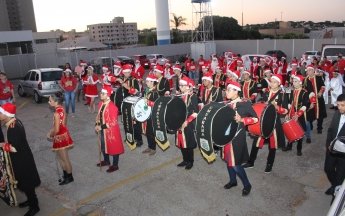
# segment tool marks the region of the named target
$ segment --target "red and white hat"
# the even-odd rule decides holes
[[[171,67],[171,63],[167,62],[165,63],[165,67]]]
[[[212,82],[213,84],[213,77],[211,73],[205,73],[202,78],[202,80],[207,80]]]
[[[128,64],[127,64],[123,66],[122,72],[131,72],[132,70],[132,65]]]
[[[110,70],[111,69],[107,66],[103,66],[102,69],[104,71],[105,71],[109,72]]]
[[[151,74],[147,76],[146,81],[158,82],[158,81],[157,77],[153,74]]]
[[[122,66],[120,62],[121,61],[116,61],[114,65],[114,68],[122,68]]]
[[[190,87],[195,88],[195,82],[192,80],[190,80],[190,84],[189,85]]]
[[[209,65],[204,65],[203,64],[202,69],[206,69],[209,70]]]
[[[237,63],[243,63],[243,61],[240,57],[237,61]]]
[[[314,66],[312,65],[308,65],[306,69],[313,69],[314,71]]]
[[[241,84],[237,82],[229,81],[231,82],[228,82],[227,88],[232,88],[238,91],[241,91]]]
[[[181,78],[179,82],[179,83],[187,86],[187,89],[189,89],[189,88],[192,84],[191,85],[191,81],[188,77],[184,76],[186,77]]]
[[[173,70],[176,70],[181,71],[181,66],[179,65],[175,65],[173,68]]]
[[[255,56],[254,55],[253,60],[257,60],[258,58]]]
[[[237,54],[232,54],[234,55],[231,57],[236,58],[238,57]]]
[[[251,75],[251,74],[248,70],[244,70],[243,73],[243,74],[247,73],[245,74]]]
[[[82,61],[81,60],[80,65],[85,66],[88,64],[84,61]]]
[[[93,72],[94,68],[92,66],[88,66],[88,68],[90,68]]]
[[[275,54],[273,54],[272,57],[276,58],[278,56]]]
[[[135,60],[135,63],[140,63],[140,60]]]
[[[303,76],[298,74],[299,75],[296,75],[292,78],[299,80],[300,82],[301,85],[304,79],[304,77]]]
[[[109,85],[103,85],[101,92],[106,93],[109,98],[112,94],[113,92],[113,91],[112,87]]]
[[[266,68],[264,71],[264,74],[269,72],[272,73],[271,69],[270,68]]]
[[[299,64],[295,61],[291,63],[291,66],[297,66]]]
[[[0,113],[1,113],[9,117],[15,117],[16,111],[16,106],[13,104],[8,102],[6,103],[0,107]]]
[[[161,66],[157,64],[154,69],[154,73],[155,72],[163,73],[163,70]]]
[[[233,71],[230,73],[234,76],[238,78],[237,79],[240,77],[240,72],[237,70]]]
[[[272,76],[271,79],[274,79],[279,82],[280,85],[282,85],[282,76],[280,74],[276,74]]]
[[[66,73],[71,73],[73,72],[69,69],[67,69],[63,72]]]

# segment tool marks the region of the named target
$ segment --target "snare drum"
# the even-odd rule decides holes
[[[298,121],[295,121],[291,119],[282,124],[282,128],[285,135],[289,142],[290,143],[291,143],[304,137],[305,136],[305,132]]]
[[[145,99],[143,98],[141,98],[136,101],[136,102],[132,107],[132,117],[139,122],[144,122],[148,119],[150,118],[151,114],[151,107],[146,104],[148,103],[145,103]]]
[[[254,103],[253,108],[256,113],[258,117],[258,122],[254,124],[248,126],[248,129],[250,133],[257,136],[261,136],[265,138],[269,138],[272,133],[275,127],[276,120],[277,116],[277,113],[273,104],[268,104],[260,102],[259,102],[255,104]]]

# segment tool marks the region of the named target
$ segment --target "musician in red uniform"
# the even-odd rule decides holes
[[[287,120],[291,119],[295,121],[298,121],[302,127],[305,132],[306,130],[306,111],[309,107],[309,95],[307,91],[307,90],[302,88],[302,85],[304,78],[302,75],[295,75],[293,79],[293,84],[294,88],[288,96],[289,100],[289,111],[288,115],[286,115],[285,119]],[[303,138],[302,138],[297,141],[297,156],[301,156],[302,154],[302,146]],[[282,149],[282,151],[287,151],[292,150],[292,143],[288,143],[287,146]]]
[[[146,100],[147,105],[151,107],[153,107],[155,101],[159,98],[159,94],[156,88],[158,80],[156,76],[152,74],[151,74],[147,76],[146,80],[146,84],[147,88],[145,90],[144,96]],[[152,119],[151,117],[142,123],[142,127],[143,133],[144,134],[146,135],[148,144],[148,148],[141,153],[145,154],[149,154],[149,156],[153,156],[156,152],[156,144],[154,132],[152,124]]]
[[[193,150],[197,147],[196,141],[194,136],[195,120],[199,111],[198,104],[198,99],[196,95],[190,91],[190,87],[191,81],[188,77],[183,77],[179,83],[182,94],[181,99],[186,103],[187,109],[187,119],[183,124],[180,130],[177,131],[175,136],[176,140],[176,146],[181,149],[183,157],[183,161],[176,166],[181,167],[185,167],[186,170],[190,170],[193,166],[194,158],[194,154]]]
[[[267,68],[264,70],[263,77],[261,80],[261,84],[260,82],[262,90],[261,95],[269,88],[271,82],[272,72],[270,68]]]
[[[277,116],[274,129],[270,137],[266,139],[262,137],[258,137],[254,138],[251,151],[249,160],[244,166],[244,168],[250,168],[254,167],[254,163],[256,159],[259,148],[263,148],[264,142],[268,142],[269,153],[267,159],[267,164],[265,169],[265,173],[270,173],[272,169],[275,158],[276,149],[281,148],[285,146],[285,139],[280,120],[279,115],[280,114],[286,115],[288,112],[288,102],[287,95],[279,88],[282,83],[282,78],[279,74],[277,75],[273,75],[271,79],[270,88],[268,88],[262,96],[261,101],[266,102],[271,102],[275,106],[276,110],[278,116]]]
[[[158,83],[156,88],[160,96],[166,96],[170,95],[170,84],[168,80],[164,77],[163,76],[163,70],[161,66],[159,65],[157,65],[154,70],[154,74],[157,78],[158,79]]]
[[[241,82],[242,90],[241,88],[242,93],[242,97],[246,99],[250,99],[252,103],[255,103],[255,101],[257,94],[257,83],[251,79],[251,74],[249,71],[245,70],[243,73],[243,76],[244,80],[245,81]]]
[[[175,74],[176,79],[175,81],[176,87],[175,85],[176,95],[177,95],[181,94],[179,86],[179,81],[184,77],[186,76],[182,73],[181,68],[181,66],[180,65],[176,65],[173,67],[173,71]]]
[[[98,167],[103,166],[110,166],[106,172],[110,173],[115,171],[119,169],[118,165],[119,159],[119,155],[124,153],[124,148],[121,136],[120,128],[118,122],[118,109],[115,105],[110,99],[112,93],[112,89],[109,85],[104,85],[101,91],[100,96],[101,101],[98,106],[98,114],[96,118],[96,122],[95,129],[100,135],[101,143],[100,149],[103,154],[104,160],[97,164]],[[113,155],[113,161],[112,166],[110,162],[109,155]]]
[[[222,152],[222,159],[226,161],[230,179],[230,182],[225,185],[223,189],[229,189],[233,187],[237,186],[237,182],[236,175],[238,175],[242,182],[244,187],[242,191],[242,196],[248,196],[251,190],[251,185],[249,181],[245,171],[242,166],[242,163],[248,160],[249,156],[246,141],[246,133],[245,126],[256,123],[258,120],[257,115],[252,107],[250,102],[246,102],[241,100],[239,94],[241,90],[241,85],[235,82],[231,82],[227,85],[226,96],[231,101],[229,106],[236,110],[236,114],[235,119],[239,124],[238,130],[239,132],[232,142],[223,147]]]

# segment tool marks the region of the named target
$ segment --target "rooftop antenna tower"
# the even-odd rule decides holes
[[[212,13],[211,0],[192,0],[191,2],[193,6],[192,7],[192,42],[199,42],[214,41],[214,33],[213,26]]]

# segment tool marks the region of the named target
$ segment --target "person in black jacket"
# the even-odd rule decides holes
[[[345,155],[337,153],[332,152],[330,145],[333,140],[339,136],[345,136],[345,129],[344,125],[345,121],[345,94],[340,94],[337,98],[338,111],[337,109],[334,114],[328,130],[326,142],[326,155],[325,159],[324,170],[330,183],[331,183],[331,187],[324,193],[331,196],[334,192],[335,187],[342,184],[345,178]]]
[[[9,103],[5,103],[0,109],[0,120],[6,122],[7,134],[7,139],[5,143],[1,129],[0,138],[0,147],[2,147],[4,151],[8,153],[10,157],[13,171],[13,176],[17,182],[17,188],[25,193],[27,197],[27,201],[20,203],[19,206],[21,208],[29,207],[29,211],[24,215],[34,215],[40,211],[38,200],[36,195],[35,188],[39,186],[41,182],[36,166],[32,152],[27,141],[24,127],[21,121],[15,118],[16,110],[16,105]]]

